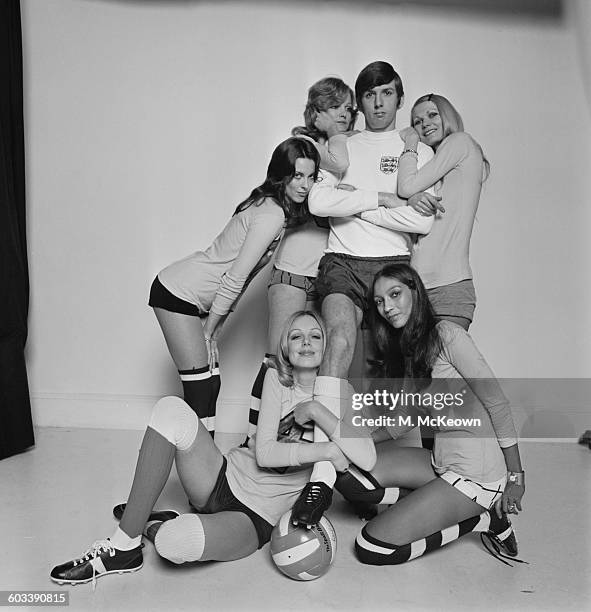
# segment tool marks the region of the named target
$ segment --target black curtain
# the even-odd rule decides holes
[[[27,336],[27,325],[29,286],[26,241],[25,193],[25,169],[23,111],[22,46],[20,10],[19,0],[0,0],[0,459],[16,454],[33,445],[34,439],[24,350]]]

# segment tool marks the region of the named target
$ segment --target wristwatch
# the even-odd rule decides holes
[[[508,482],[520,486],[524,486],[524,478],[525,474],[524,471],[518,472],[513,472],[509,471],[507,477]]]

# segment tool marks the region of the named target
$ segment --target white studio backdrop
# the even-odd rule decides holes
[[[325,75],[338,75],[353,86],[358,71],[376,58],[391,61],[403,78],[407,101],[399,115],[398,126],[408,125],[410,107],[416,97],[433,91],[447,96],[462,113],[466,129],[481,143],[491,163],[491,175],[484,188],[472,242],[472,261],[479,301],[471,333],[498,376],[508,378],[591,377],[590,305],[590,239],[591,102],[586,99],[587,36],[578,29],[572,2],[566,0],[559,15],[526,15],[460,10],[442,6],[363,2],[199,2],[68,0],[23,0],[28,220],[31,284],[30,333],[27,352],[34,419],[38,425],[143,428],[155,398],[182,390],[147,298],[153,276],[165,265],[207,245],[221,229],[239,202],[263,179],[271,151],[301,119],[308,86]],[[266,320],[265,278],[258,277],[226,326],[222,347],[222,385],[217,430],[231,432],[245,431],[250,387],[264,351]]]

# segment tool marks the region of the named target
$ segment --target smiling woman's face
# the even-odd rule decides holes
[[[421,141],[425,144],[434,148],[438,146],[444,138],[442,118],[435,103],[431,101],[426,101],[418,104],[412,109],[411,116],[411,124],[418,133]]]

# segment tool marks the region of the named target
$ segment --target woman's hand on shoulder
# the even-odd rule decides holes
[[[401,138],[404,142],[405,146],[416,150],[420,139],[418,132],[414,128],[409,126],[401,130],[399,134]]]
[[[314,122],[314,127],[320,132],[326,134],[327,138],[329,138],[339,133],[340,133],[334,120],[331,116],[327,111],[318,111],[316,118]]]

